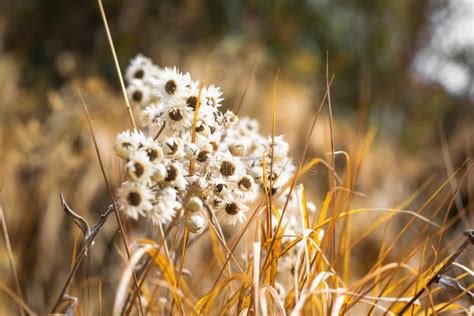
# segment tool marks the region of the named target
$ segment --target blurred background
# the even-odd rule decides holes
[[[141,52],[160,66],[176,66],[208,84],[214,83],[223,89],[226,107],[231,109],[242,102],[239,114],[259,118],[265,133],[271,132],[271,108],[274,82],[277,75],[277,134],[284,134],[294,156],[299,157],[312,120],[326,90],[327,65],[330,77],[334,74],[331,95],[335,148],[356,156],[366,133],[374,132],[375,137],[371,147],[363,156],[363,164],[353,189],[368,194],[361,204],[380,207],[396,207],[425,183],[429,186],[411,205],[414,210],[456,169],[474,153],[474,0],[410,0],[202,1],[138,1],[103,1],[122,71],[132,57]],[[26,0],[5,0],[0,3],[0,80],[2,145],[1,166],[2,192],[0,196],[25,302],[37,311],[48,311],[70,267],[72,248],[81,235],[64,216],[58,196],[61,191],[71,206],[92,223],[105,208],[109,199],[95,154],[85,116],[77,97],[77,89],[81,91],[92,114],[94,128],[109,180],[116,185],[121,179],[120,163],[111,149],[111,141],[118,131],[130,128],[102,21],[96,1]],[[103,288],[106,302],[111,301],[122,266],[119,237],[115,220],[110,220],[81,273],[82,280]],[[311,141],[308,156],[328,158],[329,122],[326,108],[322,113]],[[472,172],[465,177],[450,216],[461,210],[473,214],[474,179]],[[322,167],[308,175],[307,188],[319,208],[327,190],[327,173]],[[363,272],[373,262],[367,254],[377,255],[380,234],[375,233],[360,244],[360,266],[354,268]],[[3,241],[0,247],[0,280],[13,289],[13,281]],[[10,300],[0,294],[0,313],[14,309]],[[471,216],[454,226],[454,235],[473,223]],[[130,230],[133,236],[148,236],[143,223]],[[91,288],[78,281],[75,292]],[[345,163],[342,157],[335,162],[342,169]],[[456,180],[447,190],[456,189]]]

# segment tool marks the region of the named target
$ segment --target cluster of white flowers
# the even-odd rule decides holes
[[[153,64],[150,59],[139,55],[131,61],[126,73],[128,95],[133,104],[140,108],[140,130],[122,132],[117,135],[114,145],[117,155],[124,159],[127,178],[119,190],[121,208],[130,218],[147,217],[155,224],[168,223],[175,218],[182,218],[191,232],[200,233],[207,227],[202,212],[206,207],[215,211],[220,222],[233,225],[244,220],[250,203],[262,192],[273,194],[288,181],[296,168],[287,156],[288,144],[280,137],[263,137],[259,132],[258,122],[248,118],[239,118],[231,111],[221,112],[220,107],[223,100],[220,88],[213,85],[202,87],[199,81],[193,81],[188,73],[181,73],[175,68],[161,68]],[[263,188],[265,182],[273,187]],[[266,173],[263,169],[263,158],[266,165]],[[268,176],[268,181],[263,180],[264,175]]]

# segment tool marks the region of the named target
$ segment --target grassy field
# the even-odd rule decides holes
[[[329,45],[322,56],[304,49],[275,48],[289,42],[298,25],[293,14],[306,18],[297,5],[286,14],[280,7],[261,17],[258,4],[248,4],[248,15],[238,16],[266,29],[266,23],[289,20],[290,26],[273,36],[242,39],[230,30],[218,32],[216,13],[203,4],[176,7],[166,2],[160,8],[161,26],[177,27],[165,35],[146,30],[145,26],[158,17],[130,4],[110,4],[110,27],[99,7],[76,7],[82,19],[57,19],[68,30],[77,24],[95,30],[97,43],[90,54],[67,46],[69,39],[54,38],[64,45],[51,63],[39,62],[49,51],[35,51],[35,39],[28,36],[18,44],[10,38],[21,33],[21,27],[7,19],[5,52],[0,55],[2,110],[0,222],[0,314],[143,315],[181,314],[192,315],[434,315],[473,314],[474,286],[472,246],[474,242],[473,219],[474,178],[472,167],[474,117],[471,97],[450,94],[441,87],[420,82],[404,68],[409,62],[397,60],[385,68],[368,62],[352,66],[350,49]],[[121,20],[144,27],[143,35],[163,39],[145,46],[119,26]],[[44,8],[29,12],[26,5],[11,11],[26,20],[44,16]],[[156,65],[135,62],[142,48]],[[405,20],[412,21],[420,13],[411,6]],[[77,47],[91,44],[78,35]],[[201,21],[207,21],[198,32],[190,30]],[[195,80],[169,68],[175,66]],[[91,13],[95,16],[91,25],[85,22]],[[182,13],[181,23],[172,19]]]

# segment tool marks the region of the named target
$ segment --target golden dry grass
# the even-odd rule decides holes
[[[396,314],[406,310],[408,315],[432,315],[459,312],[472,313],[472,300],[467,296],[473,288],[472,249],[461,227],[472,228],[472,198],[465,206],[459,201],[460,191],[471,193],[473,164],[468,155],[460,165],[449,165],[450,152],[445,145],[443,166],[447,166],[448,176],[425,177],[420,184],[414,185],[409,181],[419,181],[424,160],[414,157],[405,165],[392,156],[387,143],[376,143],[376,129],[359,126],[332,117],[330,87],[333,82],[328,71],[327,81],[320,100],[313,107],[311,120],[305,117],[309,111],[299,111],[292,120],[283,114],[279,86],[292,90],[286,78],[270,75],[277,79],[266,85],[269,92],[265,101],[272,107],[263,114],[273,137],[281,125],[298,126],[307,122],[307,132],[288,131],[289,138],[299,138],[298,172],[286,186],[301,196],[300,219],[303,232],[287,244],[283,220],[289,200],[279,210],[273,201],[279,197],[266,194],[253,207],[245,224],[232,230],[219,227],[211,211],[203,213],[210,227],[203,237],[192,238],[183,224],[171,223],[166,229],[124,222],[124,229],[120,229],[120,214],[109,218],[67,290],[68,297],[59,297],[61,305],[57,311],[72,307],[79,314],[218,314],[283,315]],[[4,123],[10,134],[2,137],[3,144],[8,150],[2,160],[2,179],[9,179],[3,185],[1,216],[4,248],[0,248],[2,270],[0,312],[8,314],[20,311],[27,313],[51,311],[71,269],[75,266],[84,242],[82,235],[63,214],[57,195],[62,192],[73,209],[92,224],[113,200],[113,192],[122,175],[109,143],[117,129],[128,124],[129,105],[124,109],[121,99],[99,80],[73,81],[60,91],[48,93],[49,114],[43,125],[37,119],[11,121],[18,113],[13,112]],[[437,273],[450,274],[463,288],[441,287],[430,282]],[[282,260],[293,252],[294,269],[281,273]],[[307,196],[315,199],[319,208],[316,213],[309,213],[307,206]],[[81,90],[91,115],[85,116],[76,90]],[[469,134],[469,127],[461,126],[459,139]],[[24,104],[32,104],[27,93],[20,91]],[[278,219],[277,229],[272,230],[272,214]],[[400,185],[415,189],[393,192]],[[462,244],[465,249],[456,256],[456,251]],[[449,272],[443,269],[449,262]],[[40,108],[32,111],[37,116]],[[263,158],[264,164],[273,164]],[[247,83],[242,90],[248,92]]]

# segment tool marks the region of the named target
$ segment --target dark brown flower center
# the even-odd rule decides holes
[[[130,192],[129,193],[127,197],[127,202],[131,205],[136,207],[136,206],[140,205],[141,201],[141,197],[139,193],[137,192],[132,192],[134,191]]]
[[[143,78],[144,74],[144,70],[143,69],[139,69],[135,72],[134,77],[138,79],[139,79]]]
[[[223,201],[221,199],[217,199],[217,198],[213,200],[213,203],[215,207],[217,207],[221,205]]]
[[[210,144],[213,148],[213,149],[215,152],[218,148],[218,144],[216,142],[212,141],[211,140]]]
[[[225,176],[231,176],[233,175],[235,171],[235,167],[232,163],[228,161],[223,161],[220,168],[220,173]]]
[[[238,185],[243,187],[247,189],[248,190],[252,187],[252,183],[250,179],[248,177],[244,177],[239,181]]]
[[[167,167],[167,175],[165,179],[165,181],[169,182],[174,181],[177,177],[178,172],[177,169],[173,166],[171,165]]]
[[[195,96],[191,96],[187,98],[186,102],[187,106],[193,109],[194,110],[196,109],[197,103],[197,97]]]
[[[171,155],[177,152],[178,148],[178,143],[173,141],[174,142],[168,143],[166,143],[166,144],[169,149],[169,154]]]
[[[144,172],[144,166],[140,163],[135,162],[134,164],[135,174],[138,178],[142,176]]]
[[[236,204],[234,203],[228,203],[225,208],[225,211],[230,215],[236,215],[238,212],[238,208]]]
[[[201,132],[205,130],[204,123],[200,122],[199,121],[196,125],[196,132]]]
[[[170,118],[175,121],[179,121],[183,119],[182,111],[179,109],[172,109],[171,111],[170,109],[169,116]]]
[[[158,156],[158,151],[152,148],[148,148],[146,151],[147,155],[148,155],[149,159],[151,162],[155,160]]]
[[[140,102],[142,99],[143,97],[143,93],[139,90],[137,90],[133,92],[132,97],[135,102]]]
[[[166,82],[165,86],[165,90],[168,94],[173,95],[175,93],[177,86],[174,80],[170,80]]]
[[[198,153],[197,160],[197,161],[201,162],[205,162],[208,161],[209,157],[209,152],[205,151],[201,151]]]
[[[279,188],[277,187],[272,187],[271,190],[271,194],[272,196],[276,194],[277,193]]]
[[[222,190],[226,187],[225,184],[221,183],[220,183],[216,185],[215,186],[215,192],[219,193],[223,191]]]

